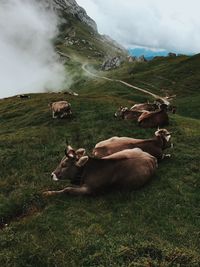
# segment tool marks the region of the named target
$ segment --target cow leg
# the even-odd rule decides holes
[[[43,192],[43,195],[47,197],[47,196],[51,196],[63,194],[81,195],[87,195],[91,194],[91,190],[86,186],[83,186],[79,187],[67,187],[61,190],[55,191],[47,191]]]
[[[65,117],[66,115],[66,113],[62,113],[60,116],[61,119]]]
[[[56,115],[55,117],[55,112],[53,110],[52,114],[52,118],[55,119],[58,117]]]

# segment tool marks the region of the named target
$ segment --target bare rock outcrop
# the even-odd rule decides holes
[[[62,12],[62,17],[64,13],[65,14],[67,19],[67,14],[71,14],[82,22],[89,26],[90,27],[96,32],[97,32],[97,26],[94,20],[93,20],[88,16],[86,12],[83,8],[79,6],[75,0],[36,0],[43,3],[44,3],[45,7],[50,8],[54,10],[59,14],[59,12]]]
[[[101,67],[101,69],[107,71],[112,69],[116,69],[116,68],[120,67],[121,64],[123,60],[122,59],[120,56],[115,56],[115,57],[107,59],[108,60],[104,61]]]

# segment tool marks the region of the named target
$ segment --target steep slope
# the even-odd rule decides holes
[[[122,84],[86,76],[80,65],[87,60],[92,72],[107,55],[126,54],[120,47],[112,47],[112,41],[99,35],[93,27],[77,18],[73,12],[66,12],[64,4],[74,4],[75,1],[54,1],[54,6],[65,20],[61,23],[59,39],[55,41],[57,50],[69,56],[65,66],[75,79],[71,89],[79,93],[79,97],[61,93],[31,94],[29,99],[22,99],[15,97],[0,100],[0,160],[1,164],[0,183],[0,266],[13,267],[76,266],[200,266],[199,221],[199,185],[199,153],[198,149],[200,125],[198,108],[200,99],[199,92],[199,55],[192,57],[160,58],[144,63],[133,63],[125,62],[119,69],[108,72],[98,72],[99,75],[120,79],[158,94],[176,94],[175,103],[178,107],[178,114],[170,115],[170,124],[167,128],[173,132],[174,149],[169,151],[172,157],[161,162],[155,175],[149,185],[136,192],[112,192],[92,198],[66,196],[44,199],[41,193],[48,189],[60,189],[67,185],[70,181],[56,183],[51,180],[51,173],[64,154],[66,138],[74,148],[85,147],[90,154],[96,142],[114,136],[128,136],[138,138],[148,138],[153,136],[154,129],[140,129],[136,123],[131,121],[115,120],[113,114],[120,105],[131,106],[135,103],[151,100],[149,96],[129,88]],[[50,102],[64,99],[72,104],[73,117],[68,120],[53,120],[48,106]],[[48,5],[53,1],[46,1]]]
[[[55,42],[57,45],[57,49],[66,53],[69,55],[75,54],[77,57],[79,54],[80,58],[75,57],[78,62],[81,58],[84,58],[88,60],[93,59],[97,61],[101,61],[106,57],[110,57],[118,55],[125,56],[127,55],[127,51],[121,46],[111,39],[98,33],[97,26],[94,20],[89,17],[86,12],[83,8],[79,6],[75,0],[34,0],[39,1],[47,8],[54,10],[57,14],[59,18],[59,36]]]
[[[45,199],[41,196],[41,192],[48,189],[56,189],[63,188],[69,181],[57,183],[51,181],[50,174],[64,154],[66,137],[75,148],[84,147],[90,152],[95,144],[101,140],[115,135],[142,138],[152,137],[154,131],[150,129],[141,129],[133,122],[115,120],[113,114],[119,105],[132,104],[136,101],[144,101],[145,97],[121,85],[103,81],[87,81],[80,86],[79,97],[61,94],[33,94],[30,99],[24,100],[13,97],[0,101],[0,157],[1,163],[0,190],[0,214],[2,231],[0,237],[0,260],[1,266],[11,267],[40,266],[56,266],[64,267],[69,266],[126,266],[133,265],[144,266],[148,264],[158,266],[199,266],[199,240],[198,236],[199,224],[199,151],[195,148],[199,138],[200,121],[178,115],[170,115],[170,125],[168,129],[173,132],[173,141],[175,145],[171,158],[160,163],[157,171],[151,183],[141,190],[134,192],[113,192],[92,198],[86,198],[67,196]],[[47,104],[52,101],[66,99],[71,102],[74,115],[71,120],[52,120]]]
[[[97,32],[97,26],[94,20],[93,20],[88,16],[86,12],[83,8],[79,6],[75,0],[38,0],[44,3],[47,8],[50,8],[56,11],[58,15],[62,18],[67,18],[70,13],[72,15],[93,29],[93,31]]]

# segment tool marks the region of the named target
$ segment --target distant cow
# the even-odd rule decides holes
[[[165,126],[169,124],[169,118],[167,112],[167,106],[164,104],[163,103],[160,107],[161,109],[152,112],[146,113],[141,114],[141,115],[138,119],[138,121],[139,125],[143,128],[155,128],[161,126]]]
[[[72,115],[71,106],[71,104],[66,101],[57,101],[59,102],[54,102],[48,105],[51,107],[52,113],[52,117],[55,118],[62,118],[60,119],[68,117],[71,115]]]
[[[154,111],[160,108],[159,107],[156,103],[142,103],[140,104],[136,104],[129,109],[132,111]]]
[[[117,118],[121,118],[125,120],[137,120],[139,117],[144,111],[140,111],[139,109],[139,111],[131,110],[127,107],[122,107],[122,106],[115,112],[114,116]]]
[[[16,96],[21,99],[29,99],[31,97],[28,95],[21,94],[21,95]]]
[[[50,191],[44,192],[45,196],[55,195],[63,193],[77,195],[89,195],[104,191],[105,190],[110,188],[129,189],[137,189],[143,186],[149,182],[157,167],[157,162],[156,158],[147,153],[144,152],[140,149],[132,149],[124,150],[102,159],[97,159],[86,156],[84,156],[86,150],[82,149],[75,152],[70,146],[68,146],[65,157],[61,161],[57,168],[52,174],[53,180],[64,179],[70,179],[72,184],[74,180],[77,181],[77,175],[80,179],[79,186],[69,186],[59,191]]]
[[[155,157],[159,160],[163,159],[166,155],[164,154],[164,150],[173,146],[171,142],[171,133],[165,129],[158,129],[155,133],[155,137],[154,137],[150,139],[137,139],[126,137],[113,137],[109,139],[100,142],[96,144],[95,148],[93,150],[93,155],[98,158],[102,158],[122,150],[127,149],[139,148]],[[170,156],[169,154],[166,156]]]

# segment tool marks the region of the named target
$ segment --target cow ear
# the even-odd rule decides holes
[[[76,166],[79,167],[81,167],[85,165],[89,158],[88,156],[84,156],[82,157],[76,162]]]
[[[75,151],[77,158],[78,159],[79,159],[85,155],[86,151],[84,148],[79,148],[81,149],[76,150],[76,153]]]

